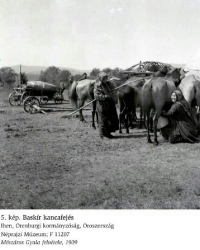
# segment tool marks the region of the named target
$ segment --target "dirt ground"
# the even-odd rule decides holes
[[[75,116],[69,119],[64,119],[60,117],[70,112],[50,112],[46,115],[24,113],[23,106],[13,107],[8,103],[8,92],[0,92],[0,132],[1,136],[0,153],[0,209],[200,209],[200,144],[193,144],[183,143],[173,145],[162,140],[161,136],[158,137],[159,143],[157,147],[146,143],[146,129],[131,129],[129,134],[115,132],[115,139],[99,139],[98,129],[94,130],[91,126],[91,110],[85,110],[84,112],[87,123],[83,123]],[[69,107],[71,104],[62,104],[61,107]]]

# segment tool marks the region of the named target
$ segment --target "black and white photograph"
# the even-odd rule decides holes
[[[190,213],[195,222],[194,212],[199,218],[200,200],[200,30],[200,0],[194,0],[21,0],[1,0],[0,5],[0,138],[0,186],[1,248],[15,245],[19,247],[31,245],[37,247],[54,243],[49,243],[51,237],[57,238],[56,244],[64,246],[75,245],[81,249],[85,249],[79,240],[81,236],[63,228],[61,223],[79,223],[75,213],[81,214],[87,213],[88,218],[95,218],[92,223],[80,220],[80,228],[97,236],[97,229],[107,234],[105,227],[111,228],[124,217],[132,223],[137,213],[145,228],[146,216],[155,216],[155,225],[158,217],[155,213],[165,212],[164,219],[168,225],[167,217],[172,213],[171,224],[184,212]],[[44,232],[46,224],[47,234],[37,235],[46,238],[38,242],[30,239],[30,230]],[[46,223],[49,219],[61,228],[59,232],[54,228],[51,232]],[[187,237],[183,237],[181,248],[188,247]],[[98,246],[88,245],[87,249],[103,249],[103,244]],[[148,249],[143,237],[143,243],[135,249]],[[30,226],[37,221],[41,227],[40,231]],[[131,237],[130,229],[120,228],[120,232],[125,232]],[[136,234],[142,233],[140,222]],[[98,213],[105,215],[104,220],[98,218]],[[115,232],[109,236],[110,230],[106,238],[113,239]],[[182,232],[183,226],[173,232],[173,236],[178,231]],[[166,249],[178,249],[170,245],[166,245]],[[165,249],[164,247],[154,245],[154,249]],[[110,240],[109,247],[118,245]],[[22,234],[18,239],[12,233]],[[169,231],[181,224],[177,222]],[[9,243],[17,239],[22,243]],[[59,233],[64,233],[65,242]],[[152,233],[148,223],[148,232]],[[126,245],[127,250],[132,245]]]

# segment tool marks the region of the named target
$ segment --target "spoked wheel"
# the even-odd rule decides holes
[[[48,101],[48,97],[45,96],[40,98],[40,103],[42,104],[46,104]]]
[[[10,94],[9,97],[9,102],[11,106],[19,106],[21,103],[21,95],[15,92],[14,92]]]
[[[30,96],[32,94],[30,92],[26,91],[22,94],[21,98],[21,102],[24,102],[26,98]]]
[[[61,104],[63,100],[63,98],[61,94],[57,92],[57,94],[56,92],[53,98],[55,103],[57,104]]]
[[[27,97],[24,101],[24,110],[28,113],[33,114],[38,112],[36,111],[38,111],[36,107],[39,107],[40,102],[39,101],[36,97],[32,97],[31,96]]]

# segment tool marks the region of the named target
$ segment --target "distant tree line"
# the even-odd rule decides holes
[[[8,87],[8,88],[13,86],[13,85],[16,81],[17,74],[15,72],[12,68],[8,67],[3,67],[1,68],[0,69],[0,85],[3,87]]]
[[[48,82],[56,85],[63,81],[67,81],[69,80],[72,76],[74,80],[79,80],[82,76],[82,74],[78,74],[74,75],[68,70],[64,69],[65,70],[60,70],[59,68],[54,66],[50,66],[45,70],[40,72],[40,74],[38,80],[45,82]],[[24,72],[20,74],[22,75],[16,74],[16,72],[10,67],[4,67],[0,68],[0,85],[2,86],[13,87],[14,83],[18,83],[15,85],[19,85],[20,83],[19,79],[21,79],[21,84],[26,84],[28,80],[27,76]],[[110,69],[112,68],[103,68],[105,69],[101,70],[98,68],[93,68],[89,75],[88,74],[88,78],[92,79],[96,79],[100,71],[102,71],[106,73],[111,77],[115,77],[122,78],[123,76],[122,69],[118,68]]]
[[[51,66],[46,69],[47,70],[41,71],[41,72],[39,76],[39,80],[44,82],[48,82],[53,84],[56,85],[63,81],[68,81],[68,80],[72,75],[70,71],[68,70],[61,70],[57,67],[53,66]]]
[[[109,68],[105,68],[101,70],[98,68],[93,68],[93,69],[90,74],[90,77],[93,78],[97,78],[98,74],[102,71],[106,73],[106,75],[107,73],[109,77],[113,77],[122,78],[124,77],[123,72],[123,70],[117,67],[113,69],[112,69],[108,67]]]
[[[61,82],[64,81],[69,81],[67,80],[71,77],[73,77],[74,80],[78,80],[83,76],[80,74],[72,75],[72,73],[68,70],[61,70],[58,68],[54,66],[50,66],[52,67],[48,67],[45,71],[41,71],[39,78],[40,81],[48,82],[56,85]],[[106,73],[111,77],[115,77],[122,78],[123,76],[123,70],[119,68],[115,68],[113,69],[109,68],[105,68],[102,70],[101,70],[98,68],[93,68],[93,69],[89,75],[88,74],[88,78],[95,79],[97,78],[98,74],[102,71]]]
[[[16,86],[20,84],[20,80],[21,80],[21,84],[26,84],[28,80],[28,79],[27,75],[23,72],[19,74],[18,74],[10,67],[4,67],[0,68],[0,87],[12,88],[14,85]]]

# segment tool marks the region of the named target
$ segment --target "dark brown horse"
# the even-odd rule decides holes
[[[119,133],[122,133],[122,123],[124,123],[126,130],[127,133],[129,133],[129,126],[132,122],[132,117],[134,117],[133,120],[136,116],[136,108],[139,107],[141,108],[140,113],[140,127],[142,127],[142,88],[145,82],[144,78],[134,76],[130,78],[125,82],[126,85],[118,89],[117,96],[118,94],[119,112],[120,110],[119,117]]]
[[[163,78],[159,77],[154,77],[147,81],[146,82],[143,87],[142,93],[143,105],[143,109],[146,120],[147,132],[147,140],[150,144],[151,143],[150,132],[150,113],[151,109],[154,109],[155,113],[153,117],[153,121],[154,141],[154,145],[158,145],[157,136],[157,128],[158,118],[159,118],[164,107],[166,107],[172,103],[171,100],[171,95],[172,93],[176,88],[180,82],[180,69],[174,68],[168,73],[166,77]]]
[[[122,128],[121,126],[124,120],[124,122],[127,134],[128,132],[129,134],[129,126],[130,124],[131,126],[133,118],[136,122],[136,108],[140,106],[140,128],[144,127],[143,126],[143,124],[142,117],[143,119],[142,100],[142,88],[145,82],[145,80],[149,79],[150,77],[141,78],[141,77],[134,76],[130,78],[124,83],[128,85],[123,87],[118,90],[118,97],[120,113],[119,116],[119,132],[122,133]],[[165,77],[168,71],[168,70],[167,66],[163,66],[161,69],[153,74],[154,77]]]

